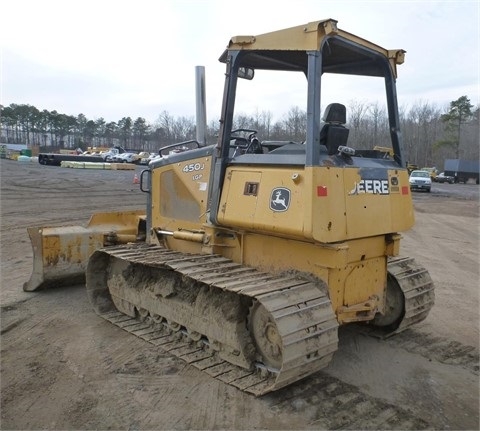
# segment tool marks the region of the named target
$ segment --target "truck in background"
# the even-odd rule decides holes
[[[479,184],[479,169],[480,165],[479,160],[474,161],[470,160],[454,159],[446,159],[444,165],[444,174],[448,176],[453,176],[455,179],[455,183],[461,183],[459,182],[467,183],[470,179],[475,180],[476,184]]]
[[[406,165],[409,176],[414,170],[418,170],[419,169],[418,165],[412,163],[408,161],[407,161]]]
[[[438,172],[437,168],[435,167],[425,167],[421,168],[422,171],[426,171],[429,172],[431,180],[431,181],[435,181],[435,177],[437,176]]]

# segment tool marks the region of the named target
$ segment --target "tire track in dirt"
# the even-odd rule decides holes
[[[283,412],[292,412],[305,415],[310,425],[324,429],[380,429],[384,430],[397,429],[412,429],[421,430],[429,428],[429,424],[425,420],[413,416],[402,408],[367,395],[354,386],[350,385],[324,373],[320,372],[305,383],[301,382],[285,390],[266,396],[269,400],[270,406],[274,411]]]
[[[261,398],[259,402],[270,409],[272,414],[307,415],[309,425],[327,427],[331,429],[343,428],[370,429],[373,423],[384,429],[427,429],[427,423],[419,418],[413,418],[403,410],[367,395],[355,387],[323,373],[318,373],[312,377],[287,388]],[[120,386],[130,387],[136,393],[154,393],[155,397],[150,400],[153,409],[161,405],[162,409],[173,408],[189,396],[188,391],[179,390],[179,386],[191,387],[190,373],[193,379],[199,379],[198,372],[183,362],[131,335],[123,335],[120,343],[111,348],[108,353],[100,353],[103,357],[103,367],[108,374],[114,376]],[[64,319],[57,316],[57,310],[51,309],[48,315],[43,313],[34,315],[31,310],[43,298],[37,297],[35,301],[29,301],[10,306],[10,310],[30,316],[29,322],[21,322],[11,330],[11,336],[25,344],[31,336],[44,345],[44,354],[54,348],[62,362],[58,366],[69,368],[77,378],[91,380],[80,357],[76,357],[76,348],[67,353],[62,347],[64,335],[58,335],[53,340],[50,332],[62,327],[69,333],[76,328],[72,322],[70,328],[66,327]],[[202,377],[205,399],[214,401],[196,403],[197,408],[189,413],[189,420],[193,428],[210,429],[223,422],[228,423],[228,417],[222,417],[227,410],[216,404],[219,399],[217,392],[229,392],[222,383],[211,383],[208,376]],[[85,395],[68,410],[69,416],[74,418],[96,406],[91,396]],[[56,380],[46,380],[45,375],[55,376],[57,367],[46,367],[44,372],[40,370],[41,362],[32,362],[31,366],[43,382],[46,391]],[[3,388],[10,398],[5,399],[7,405],[20,395],[27,387],[19,381]],[[123,397],[115,407],[123,411],[132,411],[132,401]],[[173,416],[171,422],[166,422],[167,428],[175,428],[183,418]],[[38,323],[43,320],[43,327],[51,329],[38,334]],[[89,325],[95,326],[100,325],[98,317],[94,315]],[[87,337],[83,332],[91,329],[83,329],[78,338]],[[112,326],[112,330],[123,331]],[[100,343],[99,352],[103,350]],[[62,296],[69,293],[61,292]]]
[[[115,407],[126,415],[139,416],[134,409],[141,402],[145,411],[146,397],[152,409],[174,410],[190,396],[194,397],[200,384],[203,399],[195,401],[195,408],[186,415],[179,416],[174,414],[163,424],[170,429],[189,425],[193,428],[212,429],[220,423],[228,425],[230,418],[220,395],[232,394],[223,383],[210,382],[210,378],[159,349],[153,348],[144,341],[126,334],[93,314],[91,319],[78,335],[80,339],[90,337],[89,330],[95,336],[96,328],[102,329],[106,326],[114,332],[113,345],[106,353],[103,349],[111,343],[103,338],[96,347],[102,358],[98,372],[107,372],[107,376],[113,376],[120,387],[128,387],[135,399],[120,397],[115,402]],[[307,427],[334,429],[425,429],[432,427],[429,422],[407,410],[367,394],[358,387],[322,372],[291,386],[258,399],[258,404],[274,416],[283,415],[303,418]],[[50,307],[49,313],[31,313],[46,299],[44,291],[33,300],[4,307],[3,312],[29,316],[28,322],[21,322],[8,334],[18,342],[26,343],[32,335],[43,347],[45,356],[54,349],[65,365],[80,379],[86,378],[86,383],[92,383],[82,357],[76,357],[76,348],[69,352],[60,349],[77,325],[73,322],[65,328],[65,320],[56,316],[64,306]],[[65,412],[71,424],[79,427],[78,417],[87,414],[101,417],[100,406],[93,402],[93,396],[87,392]],[[425,337],[406,334],[404,338],[382,341],[415,353],[418,345],[424,344]],[[43,372],[38,361],[27,364],[43,382],[43,391],[56,383],[51,378],[57,374],[57,367],[47,367]],[[30,379],[24,384],[25,375],[14,384],[3,388],[7,395],[6,406],[26,390],[32,390]],[[147,409],[138,423],[157,421],[157,414],[149,413]],[[68,296],[68,291],[59,290],[56,294],[50,292],[47,296],[54,300],[58,296]],[[55,332],[64,327],[67,333],[52,339],[51,331]],[[81,292],[79,287],[73,294],[71,308],[75,308],[75,302]],[[436,340],[438,347],[446,340]],[[92,419],[82,425],[97,423]],[[454,365],[463,366],[462,361],[457,361]],[[429,351],[437,353],[436,346]],[[238,418],[243,413],[240,407]],[[50,380],[44,376],[51,376]]]
[[[467,369],[475,375],[479,376],[479,352],[477,347],[465,345],[457,341],[439,337],[437,337],[410,329],[409,329],[385,341],[387,345],[401,348],[412,353],[418,354],[428,359],[437,361],[444,364],[461,366]]]
[[[400,348],[408,352],[420,355],[426,359],[433,360],[443,364],[463,366],[475,375],[479,376],[479,363],[480,359],[478,347],[463,344],[460,342],[442,337],[435,336],[410,328],[394,336],[381,340],[386,345],[395,348]],[[347,328],[343,328],[344,332],[356,332],[374,337],[373,330],[368,327],[368,325],[355,324]]]

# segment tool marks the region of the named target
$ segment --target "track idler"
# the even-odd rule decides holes
[[[407,257],[395,257],[388,260],[388,272],[386,298],[386,309],[383,315],[378,314],[369,327],[373,335],[385,338],[403,331],[411,326],[424,320],[428,315],[435,302],[434,284],[428,271],[417,263],[413,258]]]

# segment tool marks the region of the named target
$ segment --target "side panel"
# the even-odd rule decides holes
[[[221,198],[218,219],[223,226],[322,243],[334,243],[354,239],[390,234],[410,229],[414,224],[413,208],[406,170],[369,167],[364,168],[352,166],[344,167],[281,167],[239,165],[228,167]]]
[[[305,204],[308,200],[305,195],[304,176],[303,169],[295,168],[278,168],[262,167],[261,169],[243,166],[228,168],[221,198],[218,219],[222,225],[236,228],[268,232],[282,236],[304,237],[304,222]]]
[[[385,236],[379,236],[328,245],[315,244],[302,241],[285,239],[268,235],[246,234],[240,237],[240,246],[234,250],[242,254],[231,255],[226,256],[245,265],[257,268],[268,273],[281,274],[288,278],[299,272],[306,274],[312,274],[321,279],[328,285],[328,293],[332,306],[340,321],[345,322],[372,319],[377,309],[382,309],[384,299],[383,295],[386,277]],[[230,250],[222,246],[215,251],[221,253]]]
[[[169,231],[180,229],[200,229],[206,218],[208,185],[211,165],[211,156],[202,156],[197,158],[165,164],[154,168],[152,172],[152,227]]]
[[[316,168],[313,173],[312,222],[313,240],[328,243],[387,234],[410,229],[414,224],[413,207],[408,182],[408,176],[405,170],[388,169],[384,168],[334,167],[330,168]]]
[[[415,222],[414,211],[412,197],[409,185],[409,178],[407,170],[389,170],[390,189],[391,195],[390,203],[392,224],[396,227],[396,231],[403,232],[412,228]]]
[[[354,170],[346,168],[345,173],[346,199],[346,205],[348,217],[347,228],[348,232],[355,232],[356,237],[366,237],[386,233],[405,231],[411,228],[414,223],[413,207],[407,173],[405,170],[363,169]]]

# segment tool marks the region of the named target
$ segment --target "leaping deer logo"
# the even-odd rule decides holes
[[[290,190],[285,188],[276,188],[272,190],[270,202],[270,209],[276,212],[282,212],[287,210],[289,206],[290,200]]]
[[[282,192],[280,191],[276,191],[275,194],[275,199],[271,201],[274,205],[278,205],[277,204],[282,206],[286,209],[287,207],[285,202],[285,198],[282,198]]]

